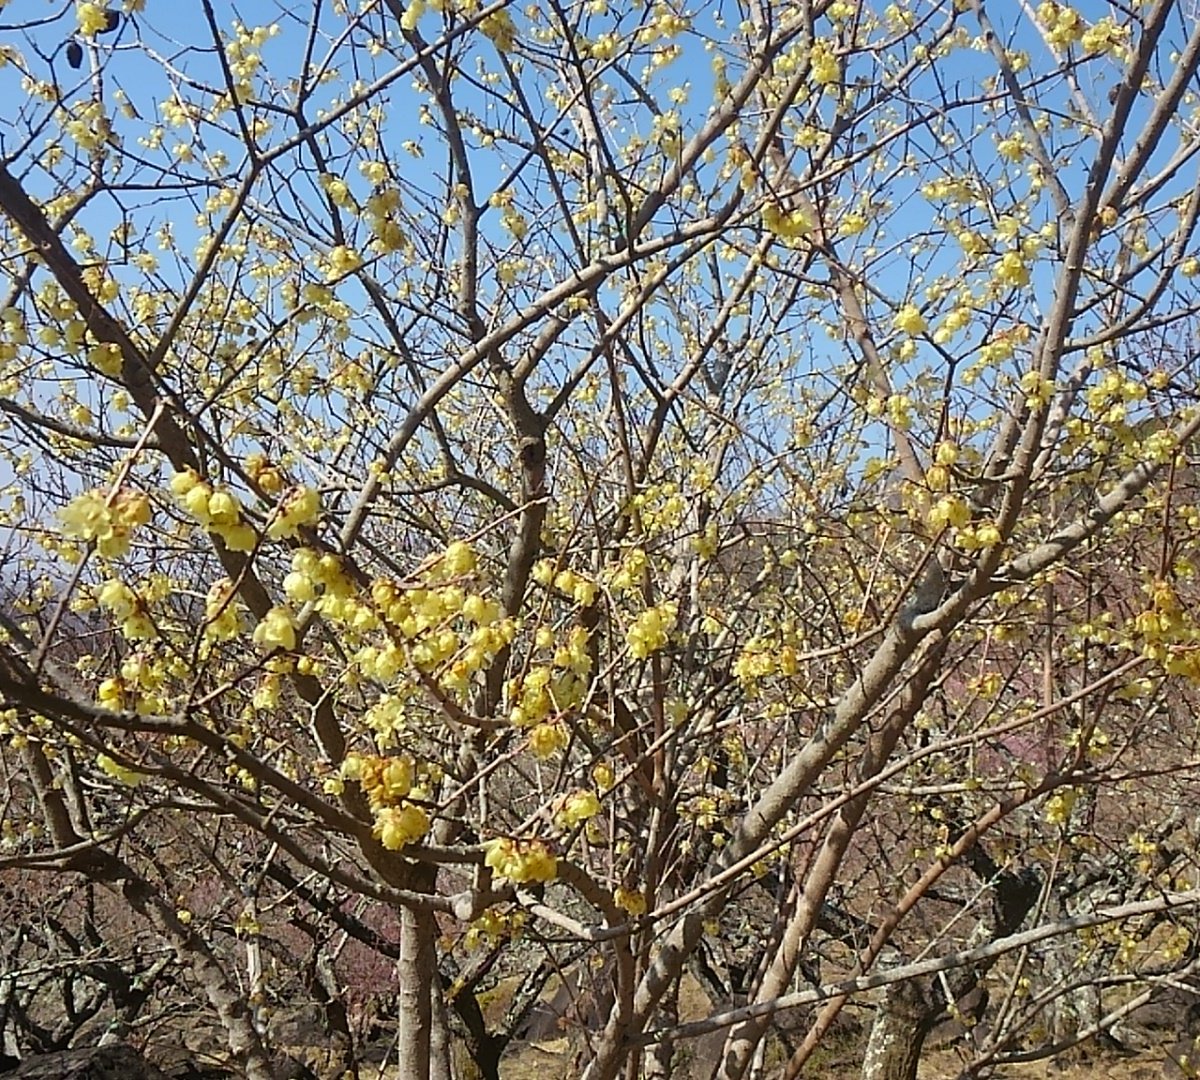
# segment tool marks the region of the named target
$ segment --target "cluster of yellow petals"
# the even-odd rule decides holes
[[[670,632],[675,623],[678,612],[677,605],[673,602],[665,602],[640,613],[626,632],[626,642],[632,655],[638,659],[644,659],[667,646]]]
[[[306,486],[298,485],[287,491],[279,505],[275,515],[267,528],[267,535],[273,539],[290,538],[296,536],[302,527],[315,525],[319,520],[321,512],[321,500],[318,492]]]
[[[525,841],[508,838],[497,838],[486,843],[485,864],[492,869],[498,878],[504,878],[515,883],[542,883],[554,880],[557,875],[557,859],[545,842],[536,839]]]
[[[291,651],[296,648],[296,625],[293,613],[286,606],[276,605],[268,610],[258,622],[253,635],[254,644],[270,651],[277,649]]]
[[[1069,5],[1052,0],[1046,0],[1037,7],[1037,18],[1044,31],[1046,40],[1053,47],[1064,49],[1078,42],[1087,54],[1098,54],[1111,53],[1121,59],[1126,57],[1130,33],[1129,28],[1118,25],[1112,16],[1105,16],[1090,26],[1079,12]]]
[[[131,533],[135,527],[147,524],[151,518],[149,499],[142,493],[122,488],[110,495],[98,489],[80,494],[59,512],[63,525],[63,534],[69,538],[94,542],[97,552],[104,557],[115,558],[128,553]]]
[[[926,328],[926,321],[919,308],[914,303],[908,303],[900,308],[893,320],[895,328],[902,333],[911,336],[915,336],[924,332]]]
[[[502,9],[486,16],[480,23],[480,29],[492,42],[499,52],[510,52],[516,44],[517,34],[516,26],[507,10]]]
[[[747,643],[733,663],[732,673],[743,685],[752,686],[757,680],[777,675],[791,677],[799,672],[799,659],[795,644],[770,642],[756,638]]]
[[[800,209],[786,210],[774,201],[768,201],[762,208],[762,220],[764,228],[775,236],[785,240],[801,239],[808,236],[812,230],[812,226],[807,215]]]
[[[555,822],[565,828],[571,828],[592,818],[600,812],[601,806],[598,798],[595,792],[581,789],[571,793],[564,798],[560,807],[555,815]]]
[[[124,786],[131,787],[136,787],[146,778],[144,774],[120,764],[107,754],[99,753],[96,759],[97,766],[106,774]]]
[[[123,635],[127,640],[149,640],[157,637],[157,632],[149,616],[144,602],[131,587],[117,579],[110,579],[102,584],[97,593],[97,599],[101,607],[111,612],[121,624],[120,628]]]
[[[207,530],[220,536],[230,550],[247,552],[253,550],[258,536],[251,525],[243,521],[241,504],[233,493],[215,489],[190,468],[174,474],[170,482],[172,491],[181,506]]]
[[[1172,583],[1163,577],[1151,582],[1147,588],[1150,600],[1150,606],[1134,618],[1132,629],[1140,640],[1142,654],[1160,663],[1169,674],[1185,676],[1191,679],[1200,679],[1200,631],[1181,601]]]
[[[343,779],[359,783],[367,797],[375,816],[373,834],[388,850],[398,850],[423,838],[430,828],[429,816],[423,808],[411,799],[428,795],[426,789],[415,786],[417,767],[410,755],[386,756],[349,754],[343,763],[340,772]]]
[[[76,5],[76,18],[80,34],[85,37],[92,37],[108,28],[108,15],[104,4],[84,0]]]

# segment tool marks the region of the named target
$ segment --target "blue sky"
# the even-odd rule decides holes
[[[174,70],[186,96],[194,94],[187,82],[219,87],[224,80],[201,5],[148,0],[144,12],[97,42],[98,75],[89,54],[78,73],[68,68],[63,50],[74,28],[74,4],[11,0],[0,15],[0,44],[22,51],[36,80],[56,79],[66,103],[75,108],[100,93],[127,149],[144,163],[126,168],[122,180],[145,186],[92,202],[81,220],[105,251],[104,236],[125,214],[137,223],[137,237],[153,248],[156,229],[169,224],[185,252],[197,242],[197,190],[179,190],[176,180],[192,180],[213,192],[235,183],[241,169],[240,144],[210,124],[200,125],[200,148],[210,153],[224,149],[231,159],[223,175],[215,175],[197,162],[180,162],[172,150],[177,138],[169,124],[160,147],[138,147],[174,93],[164,65]],[[925,306],[924,289],[939,275],[955,272],[959,252],[946,244],[919,251],[920,239],[955,216],[982,229],[994,225],[977,205],[949,206],[922,193],[923,174],[898,171],[883,193],[895,204],[876,224],[879,231],[842,242],[840,255],[870,270],[880,326],[890,329],[890,309],[909,300]],[[266,147],[291,134],[292,126],[269,107],[292,103],[291,83],[303,72],[307,27],[285,6],[261,0],[213,3],[219,31],[231,35],[235,19],[247,26],[279,26],[279,33],[262,42],[261,116],[273,120],[276,132],[262,140]],[[445,149],[432,127],[420,123],[424,99],[404,76],[389,90],[384,129],[389,159],[409,198],[436,210],[447,165]],[[659,111],[672,106],[668,90],[688,86],[688,100],[678,106],[687,134],[697,128],[711,104],[712,56],[700,44],[703,34],[727,41],[739,17],[732,4],[712,3],[691,12],[694,32],[680,34],[681,55],[650,83]],[[373,56],[361,45],[380,19],[374,14],[353,29],[354,51],[346,47],[347,20],[326,4],[311,63],[319,65],[333,42],[339,78],[315,88],[307,109],[312,117],[345,92],[348,79],[374,80],[407,55],[405,46]],[[978,105],[954,111],[962,155],[969,145],[973,165],[995,186],[991,210],[998,217],[1028,188],[1023,165],[1009,165],[996,153],[996,143],[1016,125],[1011,109],[989,115]],[[994,70],[978,49],[964,48],[950,54],[938,67],[939,86],[927,75],[914,80],[894,110],[913,115],[936,113],[936,93],[957,101],[984,94],[980,80]],[[332,244],[321,195],[308,172],[264,190],[262,199],[284,209],[279,228],[300,222]],[[495,51],[480,38],[466,69],[481,80],[475,87],[460,82],[460,103],[477,111],[483,123],[506,124],[506,109],[488,99],[483,78],[500,67]],[[1034,71],[1048,68],[1050,55],[1013,1],[988,6],[1001,37],[1031,54]],[[621,135],[650,132],[655,116],[633,90],[616,81],[610,116]],[[18,152],[17,172],[55,136],[54,129],[35,129],[28,152],[19,153],[27,133],[23,114],[12,112],[0,120],[0,149],[7,156]],[[481,196],[502,183],[519,156],[472,143],[469,152]],[[373,187],[356,169],[369,155],[342,134],[332,135],[333,173],[344,177],[361,202]],[[614,3],[583,22],[591,38],[607,31],[626,39],[646,17],[646,8]],[[933,173],[957,167],[934,136],[934,121],[925,121],[894,152],[910,152]],[[794,327],[797,355],[809,355],[799,374],[831,369],[843,346],[808,334],[809,324],[798,318]],[[1078,69],[1080,84],[1093,100],[1103,103],[1114,71],[1101,62],[1088,62]],[[906,366],[897,366],[899,381],[936,377],[943,360],[936,350],[924,346]],[[1086,162],[1064,141],[1057,172],[1073,197],[1081,190]],[[17,65],[0,68],[0,100],[22,103],[25,95]],[[1062,81],[1048,85],[1041,107],[1060,116],[1071,107],[1069,88]],[[538,206],[550,202],[543,174],[532,168],[521,199]],[[511,245],[492,210],[483,224],[498,259]],[[1035,269],[1033,304],[1044,303],[1051,285],[1052,267]],[[165,284],[179,288],[188,271],[163,258],[157,272]],[[546,234],[537,240],[556,255],[555,274],[568,259],[561,235]],[[50,194],[50,177],[36,166],[26,173],[31,191]],[[1091,21],[1111,12],[1110,4],[1091,0],[1076,6]],[[1054,218],[1045,199],[1022,229],[1034,230]],[[848,179],[837,193],[849,208],[867,195]],[[1179,14],[1168,35],[1177,47],[1191,24]],[[142,270],[117,260],[115,276],[138,281]],[[533,32],[520,5],[512,7],[524,41]],[[539,116],[553,115],[555,105],[544,96],[531,103]],[[441,17],[430,11],[419,26],[432,37]],[[119,93],[124,93],[138,114],[126,119],[119,112]],[[643,166],[651,179],[665,162],[649,153]],[[702,172],[711,181],[729,145],[721,143],[716,161]],[[876,58],[863,56],[846,73],[852,78]],[[980,29],[969,13],[961,22],[971,36]],[[1161,78],[1169,77],[1170,45],[1165,45]],[[832,98],[820,105],[825,121],[832,121]],[[529,281],[531,295],[548,280],[544,275]],[[34,123],[46,116],[45,105],[28,113]],[[410,142],[423,156],[405,150]]]

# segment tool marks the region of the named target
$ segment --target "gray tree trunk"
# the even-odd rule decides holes
[[[926,1037],[931,1029],[933,1020],[941,1012],[940,1005],[930,1005],[921,983],[910,981],[890,985],[882,992],[864,1056],[861,1080],[916,1080],[917,1068]]]

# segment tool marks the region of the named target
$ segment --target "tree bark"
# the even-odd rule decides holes
[[[921,982],[912,980],[890,985],[883,991],[868,1040],[860,1080],[916,1080],[918,1064],[923,1046],[935,1018],[942,1011],[939,1004],[930,1004],[924,994]]]
[[[448,1044],[444,1034],[434,1039],[434,1018],[441,1011],[434,1008],[433,995],[441,992],[436,953],[436,923],[430,913],[404,909],[401,914],[400,955],[396,967],[398,990],[398,1047],[396,1080],[449,1080]]]

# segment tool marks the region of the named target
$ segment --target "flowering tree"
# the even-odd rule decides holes
[[[263,912],[287,899],[319,948],[333,928],[394,962],[400,1077],[451,1076],[457,1038],[487,1076],[552,973],[587,972],[597,1019],[580,1037],[586,1077],[669,1076],[690,1037],[723,1031],[714,1076],[763,1074],[769,1021],[781,1007],[817,1002],[782,1074],[799,1071],[847,1001],[875,1006],[863,1077],[910,1077],[933,1022],[989,986],[989,1031],[970,1068],[1061,1049],[1115,1024],[1148,977],[1189,965],[1194,943],[1170,919],[1198,900],[1192,821],[1169,807],[1196,792],[1196,734],[1183,716],[1198,665],[1189,595],[1197,525],[1188,452],[1197,429],[1195,117],[1200,34],[1180,3],[990,5],[981,0],[715,5],[376,1],[299,6],[199,4],[195,11],[84,2],[55,13],[15,0],[6,5],[0,157],[0,439],[5,588],[1,660],[4,866],[79,877],[114,891],[195,980],[251,1078],[272,1077]],[[479,997],[501,973],[528,976],[502,1028],[485,1023]],[[713,1015],[681,1022],[678,991],[697,972]],[[395,913],[394,939],[357,917],[357,903]],[[199,876],[216,875],[225,898],[196,897]]]

